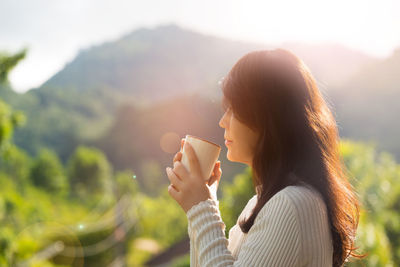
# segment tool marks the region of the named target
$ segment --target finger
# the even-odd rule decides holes
[[[214,173],[215,174],[211,176],[208,182],[208,185],[212,185],[215,181],[218,185],[221,177],[222,172],[221,171],[217,171]]]
[[[220,167],[220,161],[217,161],[217,162],[214,167],[214,169],[212,173],[212,175],[209,180],[208,183],[208,185],[211,185],[215,182],[219,183],[219,181],[221,177],[222,171]]]
[[[218,183],[219,185],[220,178],[221,180],[222,172],[221,168],[219,168],[216,172],[215,176],[217,184]]]
[[[214,176],[221,170],[220,167],[220,161],[217,161],[214,166],[212,173],[212,176]]]
[[[210,187],[215,181],[215,176],[211,176],[207,183]]]
[[[186,177],[190,174],[189,173],[188,171],[182,163],[181,161],[175,161],[173,167],[174,165],[173,170],[174,172],[181,181]]]
[[[220,161],[217,161],[214,166],[213,172],[217,171],[220,167]]]
[[[174,157],[173,159],[173,163],[176,161],[180,161],[182,158],[182,152],[177,152]]]
[[[171,183],[172,184],[173,184],[178,191],[182,191],[180,190],[182,187],[182,180],[180,179],[179,178],[170,167],[166,167],[167,175]]]
[[[215,177],[216,173],[215,168],[214,169],[211,174],[211,175],[207,181],[207,184],[210,185],[214,183],[215,179]]]
[[[197,156],[193,148],[190,143],[185,143],[185,152],[188,158],[190,169],[191,172],[198,175],[202,176],[201,170],[200,168],[200,164],[198,160]]]
[[[183,137],[181,140],[181,151],[183,151],[183,147],[185,142],[185,140]]]
[[[173,186],[175,185],[170,184],[168,187],[168,191],[169,195],[175,199],[178,199],[179,197],[179,193],[175,187]]]

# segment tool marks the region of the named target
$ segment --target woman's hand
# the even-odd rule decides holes
[[[222,169],[220,167],[220,161],[218,160],[215,164],[212,173],[207,182],[208,186],[212,186],[215,182],[216,184],[215,190],[217,190],[222,173]],[[183,137],[181,140],[181,151],[177,152],[174,157],[173,160],[173,165],[175,161],[181,161],[183,148],[185,141],[185,140]]]
[[[187,142],[185,149],[190,167],[190,172],[185,168],[181,162],[184,139],[181,139],[181,151],[176,153],[173,159],[173,169],[168,167],[166,169],[168,177],[171,183],[168,187],[168,192],[172,198],[174,198],[186,213],[192,206],[204,200],[206,200],[213,197],[210,191],[210,186],[216,182],[216,191],[222,172],[220,165],[220,161],[217,161],[214,167],[212,174],[207,183],[202,176],[199,161],[191,145]]]

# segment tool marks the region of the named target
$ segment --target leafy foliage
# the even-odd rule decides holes
[[[71,186],[71,192],[75,195],[82,197],[90,193],[103,193],[110,189],[110,184],[111,166],[103,153],[99,149],[79,146],[69,160],[68,163],[68,175]]]
[[[354,187],[355,187],[363,206],[360,219],[360,224],[358,233],[356,243],[363,251],[369,254],[368,258],[361,262],[357,261],[348,265],[350,266],[363,266],[362,262],[367,266],[398,266],[395,264],[400,262],[400,252],[399,248],[400,240],[400,205],[400,185],[398,182],[400,178],[400,165],[396,163],[392,155],[386,152],[377,153],[376,148],[376,144],[372,143],[368,145],[358,142],[347,141],[343,140],[341,144],[341,151]]]
[[[30,172],[30,178],[32,182],[35,186],[44,188],[50,192],[54,192],[56,193],[68,190],[68,182],[67,182],[63,167],[60,162],[58,157],[53,151],[46,149],[42,149],[38,157],[34,160],[33,165]]]
[[[11,70],[24,58],[25,58],[27,50],[25,49],[13,55],[11,55],[7,53],[0,53],[0,83],[5,82],[7,82],[8,75]]]
[[[18,111],[14,111],[5,103],[0,99],[0,149],[4,151],[4,146],[7,141],[12,137],[13,131],[15,127],[21,125],[25,122],[25,118],[23,114]],[[10,71],[19,61],[25,57],[26,49],[14,55],[10,55],[6,53],[0,53],[0,90],[2,85],[8,82],[7,78]]]

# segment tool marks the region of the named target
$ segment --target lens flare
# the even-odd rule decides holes
[[[161,138],[160,139],[160,146],[163,151],[170,154],[174,154],[175,153],[179,150],[180,146],[180,138],[178,134],[174,132],[168,132],[164,134],[163,134]]]

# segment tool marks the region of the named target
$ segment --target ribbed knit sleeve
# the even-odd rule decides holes
[[[191,267],[258,266],[332,266],[332,249],[329,228],[325,206],[321,198],[311,191],[301,187],[288,187],[274,195],[262,208],[242,244],[236,259],[228,249],[229,240],[225,238],[225,225],[221,218],[217,202],[212,199],[202,201],[192,207],[187,213],[189,229]]]
[[[225,236],[225,225],[221,218],[219,208],[219,202],[214,199],[209,199],[202,201],[195,205],[187,212],[188,224],[188,231],[190,239],[190,267],[211,266],[218,266],[213,263],[218,259],[218,262],[224,261],[224,256],[229,263],[233,263],[231,254],[227,249],[228,241]],[[224,244],[219,244],[221,242]]]
[[[225,225],[222,220],[220,214],[217,204],[214,200],[210,199],[201,202],[195,205],[187,212],[187,216],[190,227],[191,253],[191,267],[227,266],[299,266],[299,254],[300,250],[299,227],[296,216],[296,211],[292,206],[289,199],[282,194],[279,194],[270,199],[260,212],[248,234],[247,238],[240,251],[236,261],[228,249],[227,250],[229,240],[225,238]]]

